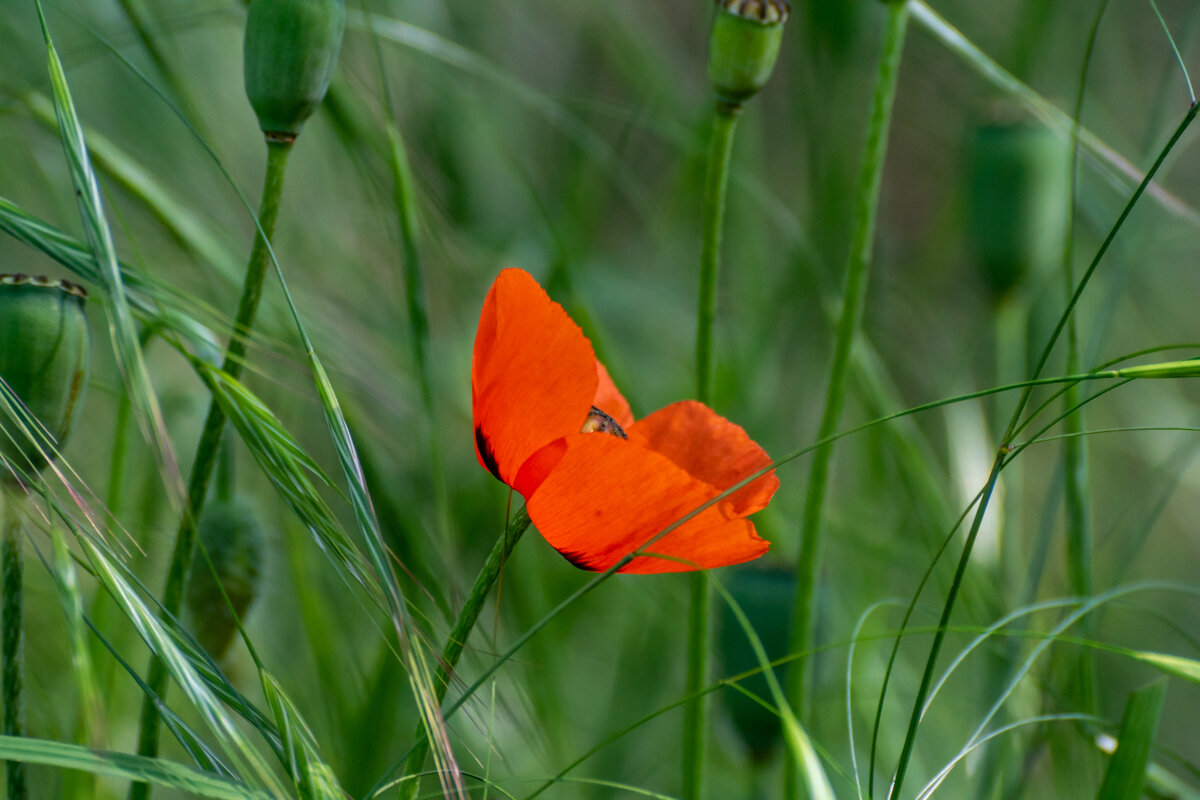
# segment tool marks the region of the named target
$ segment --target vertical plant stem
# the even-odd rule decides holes
[[[705,180],[696,354],[696,398],[703,403],[710,403],[713,379],[713,326],[726,194],[733,140],[742,106],[718,100],[716,104]],[[696,800],[702,795],[708,699],[701,691],[708,683],[710,606],[708,583],[703,571],[689,575],[690,589],[688,624],[686,693],[694,698],[684,707],[682,767],[683,771],[682,800]]]
[[[713,322],[715,315],[716,291],[731,152],[741,106],[718,101],[711,134],[704,192],[704,198],[698,322],[696,344],[696,397],[701,402],[707,403],[711,401],[713,364]]]
[[[1066,541],[1069,584],[1072,593],[1082,598],[1090,596],[1092,589],[1091,571],[1092,551],[1092,536],[1088,492],[1087,438],[1079,435],[1083,428],[1080,386],[1070,383],[1065,389],[1063,399],[1064,409],[1071,413],[1064,419],[1064,493],[1067,534]],[[1069,205],[1067,235],[1063,253],[1062,267],[1066,297],[1075,289],[1073,238],[1076,184],[1078,168],[1082,108],[1096,40],[1101,21],[1108,5],[1108,0],[1103,0],[1097,8],[1089,34],[1073,114],[1072,140],[1073,144],[1070,171],[1071,201]],[[1079,655],[1077,692],[1076,699],[1085,713],[1094,713],[1096,709],[1094,662],[1090,648],[1081,648]],[[1069,373],[1077,370],[1080,360],[1076,317],[1072,314],[1066,322],[1066,368]],[[1086,638],[1090,638],[1093,616],[1087,614],[1081,621],[1081,633]]]
[[[887,4],[888,13],[884,40],[877,73],[858,184],[854,214],[854,228],[846,274],[841,313],[837,327],[823,414],[817,440],[827,439],[835,433],[844,404],[846,383],[853,341],[860,326],[867,288],[882,175],[885,161],[888,133],[908,18],[907,2],[893,0]],[[806,496],[801,534],[797,590],[795,598],[792,649],[799,657],[790,667],[790,693],[794,711],[802,721],[808,704],[807,676],[812,666],[803,654],[811,647],[814,627],[813,606],[821,552],[821,518],[833,448],[832,442],[815,450]]]
[[[16,506],[21,499],[16,491],[5,488],[1,497],[3,521],[0,539],[1,602],[0,615],[0,656],[2,660],[3,734],[10,736],[24,736],[22,700],[24,638],[22,622],[23,588],[23,566],[21,558],[21,525]],[[25,768],[21,761],[5,761],[7,797],[11,800],[25,800],[28,796]]]
[[[514,547],[531,524],[527,509],[522,509],[510,522],[490,553],[479,573],[443,649],[433,681],[438,706],[442,703],[461,654],[486,601]],[[419,722],[414,734],[414,745],[405,763],[404,774],[410,779],[401,784],[401,799],[414,800],[419,794],[420,781],[418,775],[423,768],[429,749],[424,725]]]
[[[252,331],[262,293],[264,279],[271,262],[270,240],[273,236],[281,199],[290,142],[267,141],[268,158],[258,219],[259,227],[250,256],[234,327],[221,368],[236,380],[243,372],[248,339]],[[185,580],[193,554],[196,534],[196,523],[202,511],[222,440],[226,418],[214,396],[211,401],[189,477],[188,504],[181,517],[162,598],[163,615],[177,617],[182,601]],[[138,754],[151,757],[157,755],[160,718],[158,704],[165,696],[168,676],[165,663],[152,653],[147,680],[149,690],[143,699],[140,723]],[[149,794],[149,784],[135,783],[130,787],[129,800],[144,800]]]

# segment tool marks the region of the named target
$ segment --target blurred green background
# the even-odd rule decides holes
[[[299,308],[351,420],[388,542],[409,573],[404,584],[435,649],[506,518],[508,491],[476,464],[470,436],[470,352],[482,297],[501,267],[527,268],[585,329],[639,416],[692,393],[701,192],[712,104],[705,71],[710,6],[698,0],[473,0],[352,3],[337,80],[293,150],[275,249]],[[1068,230],[1070,127],[1046,125],[1045,104],[1073,113],[1097,3],[933,1],[930,6],[982,55],[965,56],[924,11],[910,22],[884,175],[870,288],[843,429],[914,405],[1026,378],[1067,301],[1061,249],[1070,236],[1077,278],[1189,106],[1189,87],[1151,4],[1110,2],[1097,30],[1080,121],[1101,145],[1081,149],[1073,227]],[[778,458],[815,441],[854,213],[854,191],[885,11],[878,1],[795,2],[773,81],[744,111],[734,154],[719,294],[715,406]],[[165,0],[50,3],[46,14],[92,148],[120,255],[133,269],[175,290],[186,313],[226,337],[250,243],[265,148],[241,86],[241,4]],[[1006,392],[875,427],[838,443],[825,518],[814,699],[804,723],[840,796],[854,796],[848,721],[862,770],[897,608],[873,612],[857,649],[848,712],[846,647],[862,614],[880,600],[908,601],[957,517],[982,485],[1017,396]],[[625,729],[682,696],[686,583],[667,577],[615,577],[552,621],[451,725],[460,765],[491,777],[519,798],[611,734],[625,732],[570,775],[677,794],[680,711]],[[1086,437],[1094,593],[1154,580],[1186,584],[1121,595],[1065,635],[1131,649],[1200,656],[1197,389],[1186,381],[1141,381],[1100,397],[1079,418]],[[340,580],[239,446],[238,495],[252,503],[269,531],[264,590],[247,623],[264,660],[295,699],[348,793],[361,797],[407,749],[415,718],[408,687],[373,614]],[[1187,131],[1100,265],[1075,312],[1083,370],[1148,347],[1194,343],[1161,359],[1195,353],[1200,215],[1194,131]],[[942,665],[979,629],[1034,602],[1069,596],[1062,515],[1062,441],[1033,445],[1004,474],[971,564]],[[33,3],[8,3],[0,29],[0,196],[79,238],[82,231],[53,116],[43,43]],[[952,797],[1094,797],[1106,763],[1094,737],[1113,728],[1056,721],[1028,725],[959,764],[939,793]],[[906,794],[914,793],[961,749],[1013,671],[1065,614],[1061,608],[1016,621],[1016,637],[991,636],[957,668],[923,721]],[[1159,674],[1124,655],[1060,640],[1043,652],[994,723],[1083,710],[1115,726],[1130,692]],[[336,475],[336,462],[278,284],[271,277],[247,381],[322,466]],[[531,534],[506,566],[496,605],[485,610],[460,672],[467,680],[587,578]],[[69,740],[77,720],[61,612],[45,570],[30,566],[28,718],[32,735]],[[414,363],[385,125],[390,102],[418,184],[421,254],[436,414],[425,414]],[[112,533],[151,592],[158,590],[175,525],[153,458],[131,426],[126,496]],[[119,380],[99,298],[90,305],[96,359],[86,407],[65,455],[98,503],[109,488]],[[179,354],[152,340],[146,354],[180,460],[191,460],[208,393]],[[778,796],[783,769],[777,752],[754,764],[719,704],[706,796]],[[1197,685],[1172,678],[1154,760],[1193,788],[1197,781]],[[895,763],[928,645],[926,634],[904,639],[882,719],[876,793]],[[755,522],[773,547],[766,564],[794,564],[809,461],[804,456],[780,468],[781,491]],[[106,655],[106,748],[132,751],[140,692]],[[1200,5],[1160,0],[1157,7],[1188,67],[1200,56]],[[955,539],[916,607],[914,626],[935,624],[962,540]],[[0,236],[0,271],[60,274],[63,269],[9,236]],[[130,626],[98,601],[98,626],[136,669],[146,657]],[[628,790],[575,783],[549,789],[548,797],[634,797]],[[225,664],[234,681],[256,697],[254,669],[237,643]],[[1094,659],[1096,706],[1084,709],[1075,693],[1082,654]],[[435,504],[434,441],[441,453],[450,519]],[[63,774],[33,773],[46,798],[60,790]],[[1029,435],[1060,413],[1060,403],[1042,413]],[[788,614],[790,598],[769,606],[767,616]],[[1064,373],[1061,344],[1046,374]],[[990,64],[1030,87],[1017,92]],[[329,494],[349,531],[350,508]]]

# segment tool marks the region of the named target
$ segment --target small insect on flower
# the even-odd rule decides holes
[[[731,487],[771,466],[771,458],[739,427],[696,401],[680,401],[637,421],[582,331],[525,271],[508,268],[499,274],[483,305],[472,361],[473,419],[478,460],[492,474],[524,496],[531,519],[548,542],[576,567],[598,571],[608,569]],[[772,470],[683,521],[619,569],[623,572],[650,573],[705,569],[744,562],[761,556],[769,547],[746,517],[767,506],[779,483]]]
[[[593,405],[581,429],[580,433],[606,433],[627,440],[628,436],[620,425],[613,417]]]

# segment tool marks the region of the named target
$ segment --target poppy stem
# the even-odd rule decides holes
[[[16,504],[22,499],[17,490],[5,487],[0,498],[3,531],[0,543],[0,561],[2,565],[2,607],[0,611],[0,629],[3,633],[1,644],[2,658],[3,731],[6,736],[23,736],[22,701],[24,650],[24,633],[22,625],[23,587],[23,566],[21,558],[21,525]],[[28,796],[24,763],[9,759],[5,762],[7,797],[22,800]]]
[[[514,547],[531,524],[527,509],[522,508],[509,523],[496,543],[480,571],[444,646],[433,681],[437,706],[441,705],[460,657],[486,601]],[[402,785],[401,800],[414,800],[419,794],[419,774],[423,768],[429,750],[427,733],[424,724],[419,722],[414,733],[414,744],[405,763],[404,774],[408,779]]]
[[[223,359],[222,370],[236,380],[242,376],[249,338],[252,332],[267,271],[272,262],[270,242],[273,237],[282,195],[284,177],[292,143],[267,140],[268,158],[258,218],[258,230],[249,260],[234,327]],[[163,619],[177,618],[182,602],[186,577],[193,557],[197,522],[203,509],[225,429],[226,417],[214,396],[211,401],[189,477],[187,504],[181,517],[162,598]],[[157,755],[160,718],[159,705],[166,691],[168,674],[166,664],[153,653],[147,673],[148,689],[143,698],[139,731],[138,755],[153,757]],[[130,786],[129,800],[144,800],[149,794],[149,784],[135,783]]]
[[[706,176],[704,198],[698,320],[696,344],[696,399],[705,404],[710,404],[712,389],[712,374],[713,324],[715,313],[717,282],[731,152],[741,106],[718,101],[711,134]]]
[[[713,326],[726,195],[734,136],[742,106],[718,99],[715,109],[705,182],[696,353],[696,399],[708,405],[711,400],[713,377]],[[700,797],[703,781],[705,733],[707,729],[708,699],[700,692],[708,684],[709,662],[709,620],[711,605],[707,578],[699,572],[690,576],[690,595],[688,625],[686,693],[695,698],[684,707],[683,748],[683,800],[695,800]]]
[[[817,439],[825,440],[836,431],[844,404],[846,379],[850,366],[852,343],[860,326],[865,302],[888,133],[908,18],[908,2],[889,2],[887,6],[887,24],[879,62],[859,177],[854,217],[854,227],[846,273],[841,312],[836,331],[823,414]],[[811,664],[802,655],[810,650],[813,638],[813,603],[821,552],[821,519],[833,449],[831,441],[815,450],[807,491],[802,522],[791,651],[799,656],[789,669],[790,699],[797,717],[803,721],[809,698],[808,680]]]

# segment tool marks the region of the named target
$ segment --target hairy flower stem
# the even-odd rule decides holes
[[[260,229],[255,239],[248,265],[234,327],[221,368],[236,380],[240,378],[244,368],[248,339],[252,331],[260,300],[265,276],[271,262],[270,240],[273,236],[281,199],[285,170],[292,143],[267,141],[268,159],[258,218]],[[181,517],[162,598],[163,617],[177,617],[182,602],[185,580],[193,554],[196,535],[196,522],[202,512],[227,420],[215,397],[211,401],[189,477],[188,504]],[[160,718],[158,704],[165,695],[168,675],[165,663],[152,653],[147,676],[148,691],[143,699],[139,732],[138,754],[150,757],[157,756]],[[144,800],[149,794],[149,784],[135,783],[130,787],[129,800]]]
[[[16,504],[21,499],[16,491],[5,488],[0,499],[3,530],[0,542],[0,559],[2,574],[2,606],[0,610],[0,628],[2,635],[0,642],[0,656],[2,660],[3,732],[6,736],[23,736],[22,707],[23,662],[24,658],[24,635],[22,623],[23,589],[23,566],[21,558],[20,525]],[[28,796],[25,767],[21,761],[5,761],[7,797],[11,800],[25,800]]]
[[[733,140],[742,106],[718,99],[713,122],[705,183],[696,354],[696,399],[708,405],[711,401],[713,364],[712,347],[717,282],[727,189]],[[684,707],[683,748],[683,800],[697,800],[703,785],[704,750],[708,711],[708,698],[700,692],[707,685],[709,669],[709,620],[711,603],[707,578],[701,571],[690,575],[690,594],[688,624],[686,694],[694,698]]]
[[[882,175],[885,162],[887,139],[908,18],[907,2],[889,2],[885,35],[876,80],[858,184],[853,231],[840,317],[837,328],[823,414],[817,439],[826,440],[836,432],[844,404],[846,379],[851,359],[852,344],[861,323],[867,288]],[[816,449],[808,485],[802,524],[791,651],[800,657],[790,668],[790,694],[794,711],[802,721],[810,698],[806,680],[811,666],[803,656],[812,646],[814,622],[813,605],[821,552],[821,519],[833,449],[832,442]]]
[[[441,705],[461,654],[486,601],[513,549],[530,525],[527,509],[522,509],[510,522],[496,543],[479,573],[443,649],[433,681],[437,705]],[[414,800],[419,794],[420,781],[418,775],[423,768],[429,749],[425,726],[419,722],[414,734],[414,745],[405,763],[404,773],[409,779],[402,785],[401,800]]]

